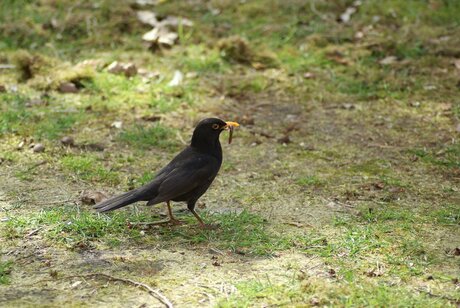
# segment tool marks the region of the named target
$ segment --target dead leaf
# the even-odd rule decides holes
[[[353,14],[357,12],[358,8],[362,3],[363,2],[358,0],[353,2],[352,6],[348,7],[347,8],[344,13],[341,14],[338,20],[344,23],[348,23],[350,20]]]
[[[168,16],[160,22],[159,22],[157,26],[162,27],[169,26],[175,28],[179,27],[179,25],[188,27],[192,27],[194,24],[192,21],[186,18],[173,16]]]
[[[154,12],[150,11],[137,11],[137,17],[140,22],[150,25],[154,27],[158,25],[158,21]]]
[[[132,63],[120,63],[116,61],[114,61],[107,67],[107,71],[110,73],[115,74],[123,74],[127,77],[131,77],[136,75],[137,73],[137,67]]]
[[[460,248],[458,247],[457,247],[452,250],[452,254],[455,256],[460,256]]]
[[[460,132],[460,122],[459,124],[457,124],[456,130],[459,134]]]
[[[158,47],[166,46],[167,47],[171,47],[176,41],[178,37],[177,33],[171,31],[164,27],[155,27],[155,28],[148,32],[143,35],[142,38],[143,40],[148,42],[151,44],[151,48]]]
[[[345,12],[340,15],[340,20],[344,23],[348,23],[350,21],[351,17],[357,10],[355,7],[348,7]]]
[[[90,205],[94,205],[108,199],[108,196],[104,193],[100,191],[83,191],[80,196],[80,201],[84,204]]]
[[[59,87],[59,91],[62,93],[77,93],[78,91],[78,89],[74,83],[70,82],[63,82],[65,83],[61,83]]]
[[[6,92],[6,87],[4,85],[0,85],[0,93],[2,93]]]
[[[283,144],[287,144],[291,143],[291,141],[289,135],[286,135],[282,137],[277,140],[278,143]]]
[[[168,86],[173,87],[178,86],[182,83],[183,79],[183,75],[180,71],[176,70],[174,73],[173,79],[168,83]]]
[[[384,273],[384,272],[381,267],[377,268],[374,268],[370,270],[365,273],[367,275],[365,276],[372,277],[379,277],[383,275]]]
[[[388,56],[379,61],[380,64],[383,65],[390,65],[396,62],[397,61],[397,57],[395,56]]]
[[[331,277],[335,278],[336,276],[336,271],[334,269],[330,268],[328,271],[328,273]]]

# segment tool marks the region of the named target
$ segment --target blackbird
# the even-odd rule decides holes
[[[166,202],[168,211],[169,220],[155,223],[154,224],[168,223],[177,224],[182,224],[173,215],[170,204],[171,201],[181,201],[186,202],[188,208],[196,218],[201,226],[205,228],[210,226],[205,224],[195,210],[195,205],[197,201],[207,190],[216,176],[220,168],[222,161],[222,150],[219,138],[222,131],[229,130],[229,144],[231,141],[233,128],[240,125],[235,122],[225,122],[217,118],[207,118],[198,123],[195,129],[191,140],[191,144],[182,151],[167,165],[157,173],[155,177],[151,182],[140,187],[107,200],[95,205],[95,209],[99,212],[108,212],[128,205],[140,201],[148,201],[145,205],[154,205],[162,202]]]

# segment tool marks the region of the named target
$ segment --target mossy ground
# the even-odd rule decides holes
[[[141,35],[150,29],[136,20],[136,10],[143,9],[129,1],[12,1],[0,3],[1,63],[17,65],[13,69],[1,68],[0,83],[7,88],[0,96],[0,302],[2,306],[60,306],[65,305],[160,306],[147,292],[122,284],[83,276],[99,272],[143,282],[161,290],[176,306],[349,306],[454,307],[459,304],[460,190],[460,155],[458,126],[460,118],[459,58],[460,2],[452,0],[414,1],[364,1],[346,25],[336,20],[353,1],[163,1],[152,9],[161,16],[175,15],[191,19],[195,26],[182,28],[177,46],[152,53],[141,43]],[[208,115],[241,122],[231,146],[223,143],[225,160],[220,175],[198,205],[205,220],[221,224],[218,230],[201,231],[183,205],[175,204],[177,215],[188,223],[177,227],[147,227],[141,223],[162,219],[163,206],[151,208],[136,205],[105,216],[78,202],[82,190],[101,190],[114,194],[143,184],[188,141],[195,122]],[[158,73],[159,78],[127,77],[107,73],[104,67],[114,60],[132,62],[144,69]],[[63,94],[56,90],[62,81],[72,81],[80,90],[75,94]],[[179,87],[167,86],[177,69],[186,76]],[[31,141],[45,144],[44,153],[34,153],[27,147]],[[58,140],[64,136],[72,136],[78,146],[65,147]],[[81,65],[81,61],[95,59],[98,65]],[[122,121],[122,128],[112,127],[114,121]]]

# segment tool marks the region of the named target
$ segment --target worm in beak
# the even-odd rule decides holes
[[[228,121],[224,127],[222,128],[228,130],[229,130],[229,145],[232,141],[233,133],[234,128],[241,126],[236,122],[234,122]]]

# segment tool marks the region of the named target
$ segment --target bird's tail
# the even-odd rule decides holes
[[[114,210],[144,199],[144,192],[140,189],[135,189],[128,192],[119,195],[112,198],[99,203],[93,207],[99,212],[106,212]]]

